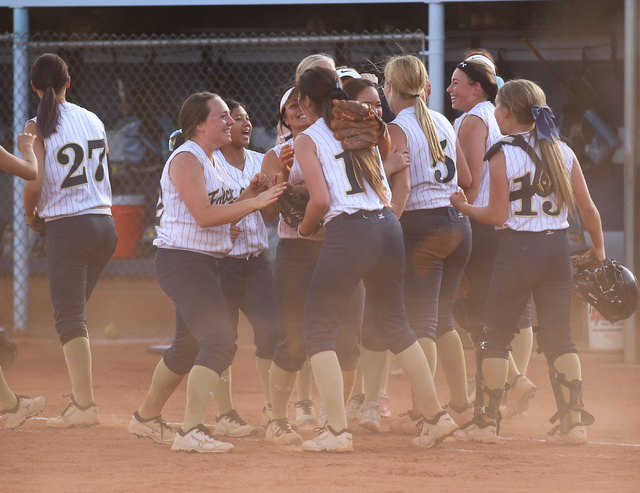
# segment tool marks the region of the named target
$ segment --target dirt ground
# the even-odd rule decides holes
[[[141,404],[159,356],[146,353],[149,342],[125,340],[109,341],[95,337],[93,343],[95,396],[100,409],[101,425],[90,429],[58,430],[46,428],[45,417],[58,415],[69,402],[61,396],[69,393],[70,385],[60,345],[50,337],[15,337],[20,352],[15,364],[4,372],[8,382],[16,393],[47,396],[48,404],[41,417],[29,420],[15,431],[0,430],[0,493],[19,490],[48,492],[245,491],[367,491],[396,492],[428,490],[489,492],[516,491],[604,491],[627,492],[640,491],[640,385],[640,365],[622,365],[619,356],[585,351],[582,356],[587,409],[596,416],[596,424],[588,429],[590,445],[575,447],[545,444],[544,437],[551,425],[546,421],[555,411],[544,358],[533,354],[528,375],[538,386],[538,394],[525,418],[504,422],[499,445],[489,445],[446,442],[434,450],[415,450],[410,447],[411,437],[388,433],[370,434],[353,423],[355,454],[345,455],[310,454],[292,450],[282,450],[264,442],[264,430],[255,438],[233,439],[235,453],[223,455],[176,454],[170,448],[129,435],[125,429],[132,413]],[[234,368],[234,405],[248,422],[258,424],[263,403],[254,363],[250,332],[243,329]],[[408,380],[403,377],[390,377],[388,391],[394,416],[407,411],[410,399]],[[167,422],[180,423],[186,402],[184,381],[163,410]],[[442,403],[447,403],[446,385],[441,371],[435,378]],[[215,421],[215,405],[211,404],[206,423]],[[468,365],[473,362],[473,354],[467,350]],[[390,419],[382,423],[387,430]]]

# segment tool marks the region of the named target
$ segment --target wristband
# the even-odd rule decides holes
[[[300,233],[299,229],[300,225],[298,225],[297,232],[300,237],[304,238],[308,238],[312,237],[315,233],[315,231],[313,231],[309,234],[307,235],[303,235],[305,234]]]

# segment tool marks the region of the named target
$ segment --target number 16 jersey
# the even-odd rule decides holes
[[[319,118],[312,126],[301,133],[308,136],[314,141],[318,158],[321,163],[330,198],[330,206],[323,219],[325,224],[334,217],[342,213],[352,214],[360,210],[377,210],[382,209],[384,205],[376,193],[366,180],[359,180],[356,176],[350,154],[343,149],[340,141],[334,138],[333,133],[327,126],[323,118]],[[380,165],[380,174],[387,193],[388,200],[390,200],[390,189],[382,165],[379,154],[377,154]]]
[[[44,140],[45,160],[42,193],[37,207],[39,215],[46,220],[58,219],[63,217],[87,214],[111,214],[111,188],[107,166],[106,151],[107,145],[105,128],[100,119],[93,113],[77,105],[66,102],[59,105],[60,117],[56,131]]]

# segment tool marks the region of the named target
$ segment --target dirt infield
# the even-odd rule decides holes
[[[68,403],[61,395],[69,393],[69,382],[61,349],[55,340],[48,338],[15,338],[19,348],[19,358],[4,374],[14,392],[48,397],[48,405],[40,418],[30,420],[16,431],[0,431],[0,492],[19,490],[50,492],[243,491],[370,491],[393,492],[416,491],[472,491],[476,492],[527,491],[638,491],[640,487],[640,385],[640,367],[618,364],[615,357],[591,353],[582,354],[587,409],[596,416],[596,424],[588,429],[591,444],[581,447],[550,445],[542,442],[555,408],[543,356],[533,355],[529,375],[539,388],[527,417],[504,423],[499,445],[489,445],[446,442],[435,450],[417,450],[410,448],[410,437],[388,433],[372,434],[354,426],[355,454],[340,456],[277,449],[263,441],[264,432],[252,439],[233,439],[236,453],[224,455],[191,455],[172,452],[168,447],[132,437],[125,429],[132,412],[141,404],[159,356],[145,353],[149,342],[95,341],[93,345],[95,393],[101,415],[101,425],[91,429],[57,430],[47,428],[43,417],[58,415]],[[251,347],[251,334],[243,330],[234,367],[235,406],[246,420],[257,425],[263,405]],[[390,377],[388,392],[395,417],[409,406],[409,386],[405,377]],[[184,382],[165,407],[164,417],[171,423],[182,420],[185,401]],[[447,391],[441,371],[435,378],[442,403],[447,402]],[[206,420],[211,424],[216,416],[213,402]],[[467,351],[468,364],[474,356]],[[382,424],[388,429],[390,419]]]

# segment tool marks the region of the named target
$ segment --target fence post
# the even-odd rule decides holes
[[[13,177],[13,249],[14,331],[25,333],[28,329],[29,301],[29,265],[28,228],[23,214],[23,199],[24,179]],[[17,134],[23,132],[25,124],[28,118],[28,100],[29,78],[28,55],[27,47],[29,35],[29,23],[28,10],[24,8],[14,8],[13,13],[13,110],[14,154],[20,156],[17,146]]]
[[[429,26],[428,39],[429,43],[428,58],[428,65],[429,79],[431,83],[431,95],[429,99],[429,105],[430,109],[443,113],[444,111],[444,100],[445,88],[444,84],[445,76],[445,71],[444,67],[445,61],[445,26],[444,3],[429,3]]]

